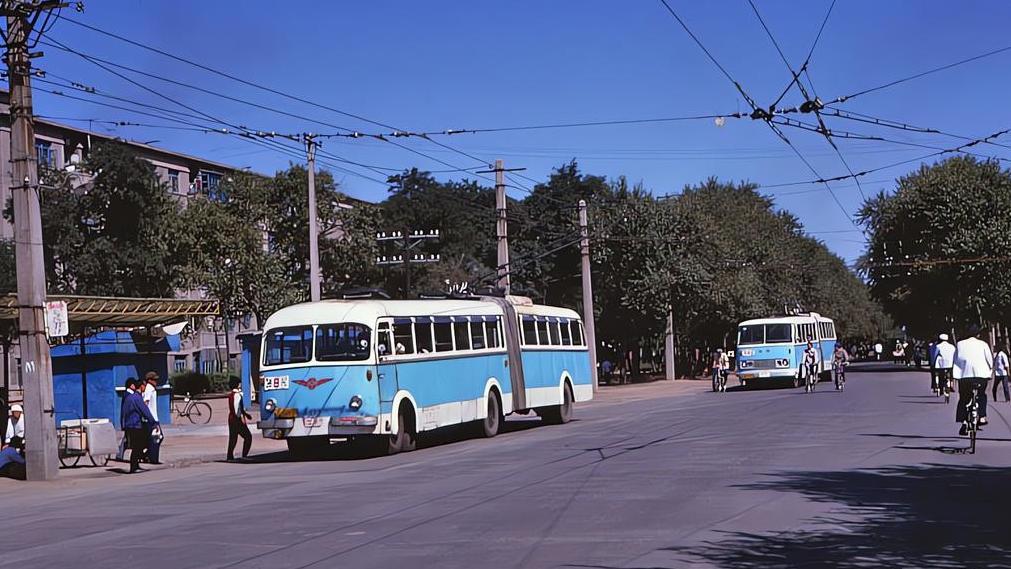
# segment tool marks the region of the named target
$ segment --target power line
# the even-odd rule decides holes
[[[1011,51],[1011,46],[1007,46],[978,55],[918,73],[896,80],[847,95],[839,97],[831,102],[838,103],[842,103],[855,97],[874,92],[935,73],[1005,52]]]

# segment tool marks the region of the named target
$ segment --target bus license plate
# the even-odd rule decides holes
[[[316,428],[322,426],[323,421],[321,417],[302,417],[303,426],[306,428]]]
[[[758,375],[758,377],[762,378],[766,378],[770,377],[770,372],[768,371],[760,371]]]
[[[289,376],[278,376],[276,377],[263,377],[263,391],[273,390],[289,389]]]

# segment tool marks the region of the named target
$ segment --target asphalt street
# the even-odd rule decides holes
[[[0,536],[0,567],[290,568],[513,567],[655,568],[668,567],[1011,567],[1011,404],[993,404],[976,455],[959,453],[968,441],[955,436],[954,407],[930,395],[928,374],[875,365],[853,367],[844,393],[824,383],[812,395],[793,388],[710,393],[705,382],[622,387],[592,404],[577,408],[576,420],[563,426],[541,426],[537,420],[509,421],[509,431],[492,440],[473,439],[456,432],[442,435],[414,453],[369,459],[343,457],[290,463],[283,453],[267,454],[248,464],[213,464],[47,484],[0,482],[3,526]]]

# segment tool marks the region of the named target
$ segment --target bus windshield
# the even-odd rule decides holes
[[[767,343],[788,343],[792,342],[792,325],[788,323],[773,323],[769,324],[760,324],[740,326],[739,330],[738,345],[751,345]]]
[[[272,329],[266,333],[264,356],[264,365],[276,365],[308,362],[312,355],[312,328],[307,326]]]
[[[351,323],[340,323],[338,324],[327,324],[318,326],[316,332],[316,360],[321,361],[352,361],[368,359],[370,355],[371,335],[371,329],[363,324]]]

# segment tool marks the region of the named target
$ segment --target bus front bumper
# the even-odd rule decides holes
[[[750,381],[762,379],[774,379],[793,378],[797,375],[795,370],[787,369],[750,370],[746,371],[738,370],[737,375],[741,381]]]
[[[330,436],[339,437],[366,434],[378,434],[380,430],[379,418],[374,416],[354,416],[322,417],[304,417],[288,419],[270,418],[258,421],[257,426],[265,438],[275,439],[279,440],[291,437],[318,436]]]

